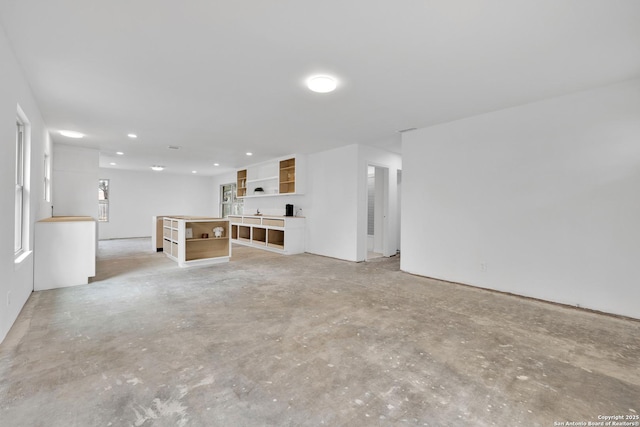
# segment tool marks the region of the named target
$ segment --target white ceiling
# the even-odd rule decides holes
[[[640,1],[636,0],[244,0],[229,1],[121,0],[97,1],[65,0],[0,0],[0,21],[25,72],[55,142],[100,148],[101,166],[147,170],[151,164],[167,165],[167,172],[213,174],[266,159],[296,153],[309,153],[354,143],[367,144],[399,150],[399,130],[435,124],[640,76]],[[304,80],[313,73],[331,73],[340,80],[338,90],[329,94],[315,94],[304,88]],[[83,140],[72,140],[56,134],[62,128],[86,133]],[[135,141],[125,137],[130,131],[140,135]],[[180,150],[168,150],[169,145],[181,146]],[[246,150],[256,154],[247,159]]]

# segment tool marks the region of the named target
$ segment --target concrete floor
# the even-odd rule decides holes
[[[0,426],[394,426],[553,426],[557,423],[598,421],[598,416],[640,415],[640,322],[622,319],[408,275],[399,271],[399,260],[385,258],[358,264],[305,254],[286,257],[244,247],[235,247],[232,263],[182,270],[160,253],[150,253],[148,238],[100,242],[98,275],[91,285],[34,293],[0,349]]]

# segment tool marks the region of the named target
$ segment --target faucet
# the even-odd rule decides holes
[[[256,211],[256,216],[262,215],[261,214],[259,210],[258,208]]]

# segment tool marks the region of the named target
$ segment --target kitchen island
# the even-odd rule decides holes
[[[163,217],[163,252],[171,259],[177,262],[180,267],[214,264],[228,262],[231,255],[231,247],[229,235],[229,220],[220,218],[185,216]]]

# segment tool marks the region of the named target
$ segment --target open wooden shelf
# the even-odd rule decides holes
[[[265,228],[257,227],[253,227],[253,237],[252,239],[255,244],[264,245],[266,245],[266,238],[267,234]]]
[[[238,239],[250,241],[251,239],[251,227],[247,226],[239,226],[238,229]]]
[[[185,256],[186,261],[215,258],[228,256],[229,250],[229,238],[221,238],[217,239],[211,238],[209,239],[192,239],[187,241],[188,245],[187,246]]]
[[[228,261],[231,254],[230,229],[228,220],[224,219],[201,217],[178,217],[174,218],[165,218],[163,222],[163,250],[166,255],[178,262],[179,267],[185,267],[191,265],[202,265]],[[222,237],[215,237],[214,229],[222,226]]]
[[[279,230],[269,229],[268,232],[268,246],[283,250],[284,250],[284,238],[285,234],[283,230]]]

